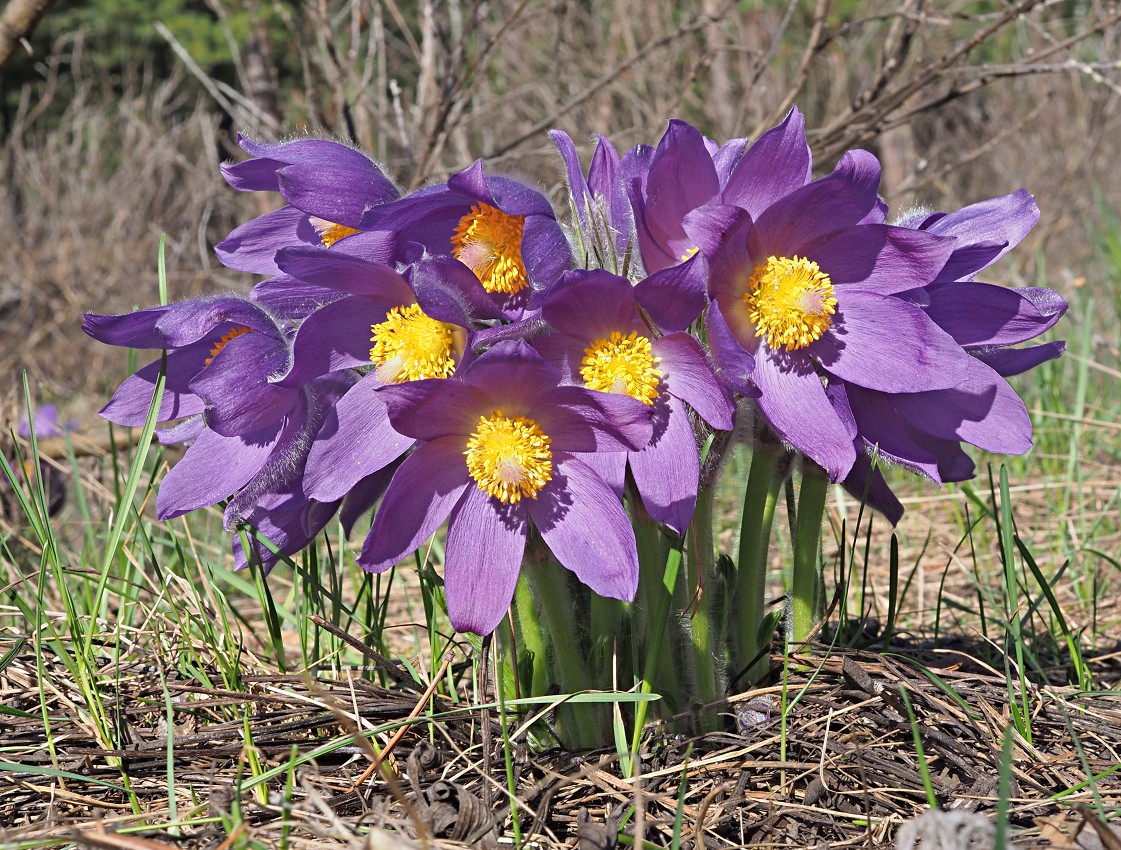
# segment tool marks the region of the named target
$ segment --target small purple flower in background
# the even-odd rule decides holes
[[[541,316],[558,332],[534,338],[533,346],[562,370],[564,380],[596,390],[630,396],[652,408],[654,431],[650,442],[635,451],[595,454],[586,459],[621,496],[627,463],[648,514],[683,535],[695,509],[700,469],[697,438],[685,404],[689,404],[712,428],[731,430],[734,406],[728,393],[713,373],[698,342],[682,331],[657,336],[640,318],[633,288],[627,280],[604,271],[574,271],[563,276],[544,299]]]
[[[449,613],[455,629],[488,635],[499,624],[512,598],[531,522],[559,561],[599,594],[630,601],[635,593],[638,569],[634,531],[616,493],[575,453],[637,449],[650,440],[651,426],[648,407],[633,399],[559,384],[562,375],[522,341],[501,342],[464,368],[457,379],[410,382],[383,390],[394,429],[419,441],[390,483],[358,560],[366,570],[382,572],[416,549],[450,516],[445,551],[445,585]]]
[[[844,479],[856,461],[853,429],[834,409],[822,380],[843,381],[889,394],[951,388],[967,376],[972,358],[920,309],[893,295],[928,284],[945,264],[955,240],[904,228],[866,223],[877,217],[879,166],[872,155],[855,150],[844,155],[833,174],[795,190],[761,209],[754,220],[741,211],[711,261],[710,304],[706,317],[710,345],[723,377],[732,389],[751,397],[779,436],[823,467],[834,481]]]
[[[400,191],[378,166],[357,150],[336,141],[309,139],[274,144],[258,143],[239,133],[238,142],[253,157],[248,160],[222,166],[222,174],[232,187],[241,191],[279,192],[287,202],[286,206],[258,217],[236,228],[215,250],[220,260],[230,268],[262,274],[276,274],[275,254],[281,248],[302,244],[329,247],[368,228],[362,226],[364,214],[372,207],[398,199]]]
[[[33,419],[29,422],[26,412],[22,414],[17,426],[17,435],[28,440],[34,431],[36,441],[62,437],[68,432],[75,432],[79,430],[78,422],[70,421],[64,426],[59,424],[57,408],[54,404],[42,404],[35,409]],[[66,495],[66,480],[64,474],[53,464],[42,458],[39,462],[40,475],[44,485],[48,515],[53,516],[60,512],[65,505]],[[26,452],[21,452],[22,464],[17,467],[15,454],[10,458],[14,474],[28,484],[35,478],[31,461]],[[11,485],[6,476],[0,476],[0,505],[7,510],[7,490]],[[16,509],[14,505],[8,512],[15,516]]]

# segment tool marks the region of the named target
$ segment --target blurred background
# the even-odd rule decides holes
[[[247,289],[252,280],[218,265],[211,248],[239,223],[262,212],[271,200],[234,193],[219,177],[219,163],[239,156],[236,132],[270,140],[311,135],[354,141],[406,188],[442,178],[482,155],[491,169],[534,179],[563,207],[560,161],[544,131],[563,127],[590,153],[593,132],[607,134],[619,148],[657,141],[669,117],[684,117],[714,139],[758,135],[796,103],[806,114],[817,172],[825,172],[848,146],[870,148],[884,163],[883,193],[897,214],[916,204],[944,210],[1025,187],[1037,196],[1043,219],[1027,242],[997,268],[1000,283],[1046,283],[1067,295],[1084,286],[1101,310],[1117,318],[1121,176],[1116,159],[1121,131],[1121,11],[1106,2],[817,2],[617,0],[299,0],[5,0],[5,20],[29,5],[43,14],[32,31],[11,35],[0,74],[0,374],[0,397],[13,404],[24,368],[42,401],[57,401],[66,416],[89,421],[125,373],[124,353],[92,342],[79,331],[82,311],[117,312],[157,303],[156,257],[159,234],[166,234],[170,293],[175,300],[210,291]],[[1106,327],[1091,341],[1115,362],[1118,337]]]

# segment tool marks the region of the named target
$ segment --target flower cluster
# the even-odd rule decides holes
[[[1005,378],[1061,354],[1061,343],[1014,348],[1046,331],[1061,317],[1066,303],[1048,288],[1010,289],[975,278],[1023,238],[1039,216],[1034,200],[1024,190],[949,213],[912,214],[891,225],[878,193],[880,168],[871,153],[850,150],[825,177],[814,179],[802,114],[794,109],[781,124],[756,139],[715,144],[687,123],[673,120],[656,147],[638,146],[622,154],[602,136],[586,173],[567,134],[551,133],[566,168],[572,217],[566,231],[543,193],[519,180],[490,173],[481,160],[442,183],[403,195],[378,165],[347,145],[321,139],[269,144],[240,139],[251,158],[222,168],[235,190],[278,193],[286,205],[238,227],[215,251],[228,267],[269,276],[247,295],[213,295],[118,316],[87,315],[84,331],[104,343],[167,352],[126,380],[101,414],[121,426],[143,423],[161,370],[167,382],[158,413],[161,441],[191,444],[160,487],[156,508],[163,519],[224,501],[227,527],[251,524],[253,553],[234,546],[239,565],[256,558],[266,567],[306,546],[338,511],[347,530],[378,506],[357,561],[371,572],[389,569],[447,524],[444,568],[448,611],[456,629],[489,634],[507,611],[527,548],[546,546],[554,558],[600,595],[630,601],[637,591],[638,561],[631,515],[648,516],[680,536],[694,519],[703,446],[714,431],[776,436],[897,522],[902,509],[869,457],[906,467],[937,482],[964,480],[974,472],[961,444],[1018,454],[1031,446],[1031,424],[1024,406]]]

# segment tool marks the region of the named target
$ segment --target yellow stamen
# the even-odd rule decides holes
[[[370,359],[377,367],[377,374],[384,383],[398,383],[429,378],[448,378],[454,373],[466,332],[456,326],[435,320],[423,313],[418,304],[391,308],[383,322],[371,326],[373,346],[370,351]]]
[[[835,292],[828,275],[821,271],[817,263],[796,256],[792,258],[770,256],[766,261],[756,265],[742,299],[749,309],[749,318],[755,326],[757,336],[765,336],[771,349],[796,350],[807,346],[821,337],[831,326],[837,303]]]
[[[210,356],[204,360],[204,366],[208,366],[216,355],[233,339],[251,331],[250,327],[240,326],[233,326],[231,330],[221,337],[210,350]]]
[[[652,353],[650,339],[633,331],[625,337],[619,332],[612,332],[609,339],[599,339],[585,350],[580,372],[586,386],[592,389],[623,394],[639,400],[648,405],[652,405],[659,394],[659,380],[664,372],[656,368],[657,360]]]
[[[469,213],[461,218],[452,237],[452,254],[474,272],[487,292],[496,292],[512,295],[528,287],[528,276],[522,260],[521,245],[525,217],[507,214],[480,201],[474,205]]]
[[[344,225],[335,223],[313,216],[309,218],[309,222],[320,238],[321,243],[325,248],[329,248],[341,239],[362,232],[357,229]]]
[[[683,262],[687,261],[697,254],[700,249],[696,246],[688,248],[681,256],[680,259]]]
[[[496,409],[489,417],[481,415],[478,425],[468,441],[465,453],[469,474],[482,492],[506,504],[515,504],[525,497],[536,498],[539,491],[551,480],[552,466],[551,441],[533,420],[520,416],[506,417],[501,409]]]

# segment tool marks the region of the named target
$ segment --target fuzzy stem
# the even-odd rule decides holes
[[[721,682],[723,678],[717,670],[717,641],[712,629],[712,594],[715,590],[714,547],[712,530],[714,486],[710,484],[699,489],[694,517],[691,524],[687,552],[687,587],[694,589],[693,608],[690,616],[694,666],[697,699],[702,705],[716,702],[724,696]],[[702,731],[711,731],[717,728],[716,716],[705,716],[701,718]]]
[[[577,631],[577,620],[573,617],[574,603],[568,583],[567,570],[551,557],[545,563],[524,568],[533,584],[551,644],[554,677],[563,693],[569,694],[588,689],[592,684],[587,665],[586,654]],[[571,749],[594,748],[610,741],[606,722],[601,710],[604,706],[592,703],[583,703],[574,705],[561,705],[557,712],[557,723],[565,746]]]
[[[794,544],[793,569],[791,588],[792,609],[790,638],[795,644],[805,641],[816,623],[816,602],[819,579],[820,562],[819,558],[821,529],[829,481],[823,471],[808,459],[804,459],[797,513],[797,524]]]
[[[650,596],[654,598],[652,626],[639,692],[643,694],[652,693],[654,681],[668,654],[664,650],[664,640],[666,633],[670,631],[669,622],[672,602],[682,559],[682,539],[678,538],[671,547],[659,580],[656,580],[656,590],[648,589]],[[635,724],[632,738],[631,755],[637,757],[649,703],[641,702],[635,706]]]
[[[765,593],[770,527],[782,479],[775,474],[778,458],[776,453],[760,448],[753,452],[747,485],[744,496],[734,600],[735,645],[737,649],[736,669],[750,665],[744,675],[748,682],[758,682],[767,671],[769,661],[763,651],[761,629],[764,617]]]
[[[514,601],[517,628],[521,644],[521,651],[530,653],[533,657],[532,676],[529,692],[525,696],[542,696],[548,693],[550,683],[548,646],[538,613],[527,573],[523,570],[516,585]]]

